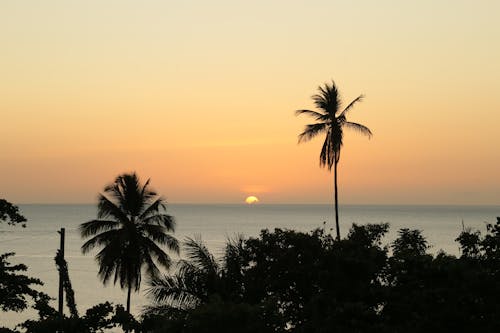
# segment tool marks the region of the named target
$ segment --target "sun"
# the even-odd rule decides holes
[[[245,200],[246,203],[250,205],[254,204],[259,202],[259,199],[257,197],[253,196],[248,196]]]

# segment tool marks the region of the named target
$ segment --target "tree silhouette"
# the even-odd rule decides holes
[[[83,238],[94,236],[83,244],[82,252],[87,253],[96,247],[103,247],[95,257],[99,265],[99,275],[105,285],[112,279],[115,285],[119,280],[121,289],[128,288],[126,311],[130,314],[130,299],[132,288],[136,291],[140,290],[141,274],[143,267],[149,275],[153,277],[159,276],[160,272],[158,265],[169,268],[171,264],[170,256],[158,245],[166,245],[168,249],[177,253],[179,252],[178,241],[167,232],[173,232],[175,225],[173,217],[165,213],[166,208],[164,199],[149,188],[149,179],[143,186],[140,182],[136,173],[119,175],[113,183],[105,187],[104,194],[99,194],[98,213],[98,219],[87,222],[80,225],[80,231]]]
[[[0,254],[0,311],[15,311],[17,312],[25,310],[28,306],[27,298],[29,297],[35,300],[46,295],[32,288],[37,285],[43,285],[42,281],[38,279],[29,277],[21,273],[27,271],[27,266],[23,264],[13,264],[8,261],[9,257],[15,256],[13,252]],[[0,223],[5,222],[9,225],[15,225],[21,223],[25,228],[27,219],[20,213],[19,208],[8,201],[4,199],[0,199]],[[4,328],[0,327],[0,331]]]
[[[210,295],[222,290],[219,286],[222,274],[222,267],[208,249],[201,239],[201,237],[188,238],[183,243],[183,247],[186,258],[179,261],[176,273],[172,275],[166,275],[151,279],[151,285],[148,289],[147,293],[153,300],[156,304],[147,309],[147,313],[155,313],[170,308],[182,310],[192,309],[203,303],[207,302]]]
[[[7,260],[15,253],[5,253],[0,255],[0,311],[12,311],[19,312],[25,310],[28,306],[28,302],[27,298],[29,297],[35,300],[42,294],[32,287],[43,285],[42,281],[38,279],[29,277],[23,274],[28,269],[26,265],[22,264],[12,264]]]
[[[363,95],[359,96],[352,101],[344,108],[342,108],[342,101],[339,93],[334,81],[330,84],[326,83],[324,87],[318,86],[319,93],[312,96],[314,103],[320,111],[307,110],[305,109],[296,111],[296,115],[305,114],[314,118],[318,122],[306,125],[305,129],[299,136],[299,143],[308,141],[320,134],[325,133],[325,138],[320,155],[320,166],[327,167],[331,171],[334,166],[334,194],[336,231],[337,239],[340,239],[340,233],[338,211],[337,165],[339,161],[341,148],[343,143],[344,128],[350,128],[370,137],[372,136],[372,132],[365,126],[358,123],[347,121],[346,116],[356,103],[362,101]]]
[[[11,203],[4,199],[0,199],[0,223],[6,221],[8,225],[22,224],[22,227],[26,227],[27,219],[19,212],[19,208]]]

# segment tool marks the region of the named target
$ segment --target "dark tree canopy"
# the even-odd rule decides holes
[[[41,294],[32,287],[44,284],[38,279],[29,277],[21,273],[28,271],[27,266],[23,264],[11,264],[7,258],[14,256],[14,253],[5,253],[0,255],[0,311],[14,311],[18,312],[27,308],[29,298],[36,299]],[[11,225],[22,223],[24,228],[27,220],[19,211],[18,207],[3,199],[0,199],[0,222],[6,222]]]
[[[7,259],[15,254],[13,253],[0,254],[0,311],[14,311],[18,312],[24,310],[28,307],[28,298],[36,299],[40,293],[32,287],[44,284],[38,279],[29,277],[23,274],[22,273],[27,271],[27,267],[23,264],[12,265]]]
[[[229,244],[223,257],[218,261],[201,245],[186,258],[184,265],[200,268],[164,277],[163,283],[156,281],[166,298],[156,298],[155,309],[145,319],[148,329],[154,332],[174,332],[178,333],[215,331],[303,333],[342,332],[376,333],[416,332],[453,332],[470,331],[491,333],[500,331],[500,305],[498,301],[500,290],[500,218],[496,224],[489,224],[485,235],[475,231],[466,230],[457,238],[463,255],[459,258],[440,252],[435,255],[428,253],[429,245],[420,230],[401,229],[393,242],[384,246],[382,240],[388,229],[388,224],[353,225],[345,239],[337,240],[319,229],[309,233],[279,229],[262,231],[258,238],[240,239]],[[179,291],[200,293],[195,302],[186,307],[180,306],[187,296]],[[214,267],[210,271],[201,267]]]
[[[11,203],[4,199],[0,199],[0,222],[7,222],[7,224],[12,225],[21,224],[24,228],[26,225],[27,219],[19,213],[19,208]]]

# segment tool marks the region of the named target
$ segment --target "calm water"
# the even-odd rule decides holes
[[[57,296],[58,276],[53,258],[59,245],[58,229],[66,227],[66,256],[78,306],[81,313],[91,306],[101,302],[125,303],[125,292],[111,285],[104,287],[97,278],[97,268],[92,255],[83,256],[79,250],[83,242],[77,231],[78,224],[96,218],[96,205],[21,205],[20,209],[28,219],[28,228],[10,227],[4,224],[0,225],[0,253],[15,252],[14,262],[26,264],[29,268],[28,275],[42,279],[45,284],[41,289],[53,297]],[[200,235],[214,254],[220,255],[226,239],[235,235],[256,236],[262,228],[288,228],[305,231],[321,227],[326,220],[328,228],[332,228],[332,206],[326,205],[169,205],[169,213],[175,217],[177,222],[176,235],[180,240],[187,236]],[[341,231],[344,236],[352,222],[359,224],[389,222],[392,230],[386,238],[386,242],[393,240],[398,229],[405,227],[422,230],[432,246],[432,251],[436,252],[441,249],[451,254],[458,254],[458,248],[454,240],[462,230],[462,222],[468,227],[485,231],[485,222],[494,222],[500,214],[500,206],[341,206]],[[33,311],[26,311],[20,314],[0,312],[0,325],[11,326],[30,317],[36,317]],[[147,304],[147,300],[141,292],[132,296],[132,305],[135,313],[140,312],[142,305]]]

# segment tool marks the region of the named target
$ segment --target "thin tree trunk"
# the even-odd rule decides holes
[[[337,176],[337,169],[338,161],[335,161],[334,168],[334,193],[335,211],[336,231],[337,240],[340,240],[340,231],[339,224],[338,205],[338,195]]]
[[[131,285],[129,284],[128,288],[127,297],[126,311],[130,314],[130,307],[131,291]]]
[[[130,283],[129,283],[128,287],[127,298],[126,311],[129,315],[130,313],[130,304],[131,294],[131,290],[132,288]],[[127,329],[126,328],[125,333],[127,333],[130,331]]]

